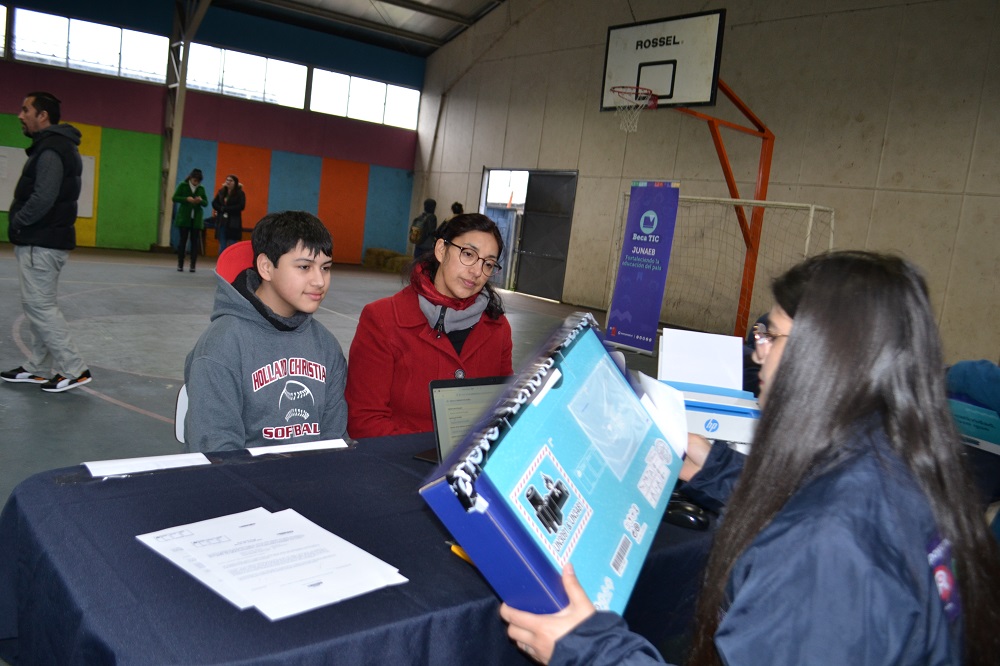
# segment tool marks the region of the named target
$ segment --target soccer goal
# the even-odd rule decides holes
[[[770,283],[772,279],[805,258],[834,248],[834,209],[821,205],[725,198],[680,196],[660,320],[670,325],[719,334],[746,336],[747,320],[751,323],[771,307]],[[746,221],[761,219],[759,248],[754,259],[740,226],[740,217]],[[627,214],[630,196],[626,191],[620,216]],[[614,255],[614,269],[616,273],[620,247]],[[753,270],[743,271],[749,256]],[[751,214],[758,208],[763,210],[763,216]],[[616,276],[611,275],[612,286]]]

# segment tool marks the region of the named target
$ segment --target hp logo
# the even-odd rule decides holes
[[[712,418],[705,422],[704,427],[707,432],[712,433],[717,431],[720,426],[719,422],[716,419]]]

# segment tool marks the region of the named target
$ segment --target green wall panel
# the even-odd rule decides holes
[[[157,241],[162,140],[159,135],[103,128],[102,133],[97,207],[96,247],[146,250]]]
[[[27,148],[31,141],[23,134],[20,122],[15,114],[0,114],[0,145],[7,146],[17,146]]]
[[[23,135],[20,123],[16,115],[4,114],[0,114],[0,145],[7,146],[27,147],[30,143],[27,137]],[[4,242],[8,241],[7,229],[9,219],[6,210],[0,211],[0,241]],[[0,207],[5,209],[9,206],[10,202],[6,201]]]

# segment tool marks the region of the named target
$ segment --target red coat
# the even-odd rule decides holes
[[[356,333],[350,348],[347,383],[345,395],[348,405],[348,432],[351,437],[361,438],[429,431],[433,429],[429,393],[430,380],[455,378],[460,369],[466,378],[512,375],[512,343],[510,326],[505,316],[494,320],[483,314],[468,336],[459,355],[447,336],[432,329],[419,307],[417,293],[408,286],[397,294],[368,304],[362,311]]]

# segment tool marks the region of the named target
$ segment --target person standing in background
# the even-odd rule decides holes
[[[424,210],[414,223],[419,225],[421,229],[421,233],[420,237],[414,244],[414,257],[418,258],[432,250],[435,246],[436,239],[437,219],[435,214],[436,202],[433,198],[429,198],[424,201]]]
[[[226,177],[224,185],[220,188],[212,202],[212,207],[216,214],[215,234],[218,241],[220,254],[230,245],[241,240],[242,230],[242,213],[246,204],[245,194],[237,176],[231,174]]]
[[[450,220],[453,217],[464,214],[464,208],[461,203],[456,201],[450,206],[452,215],[448,219]],[[449,220],[444,220],[446,222]]]
[[[173,197],[173,201],[179,204],[174,223],[180,231],[180,240],[178,246],[178,272],[183,271],[184,259],[189,237],[191,242],[190,265],[190,272],[195,272],[197,256],[200,250],[200,236],[204,227],[203,218],[203,208],[208,205],[207,194],[201,183],[204,177],[200,169],[194,168],[189,175],[177,188]]]
[[[75,248],[75,228],[78,200],[81,190],[82,161],[78,148],[82,134],[70,124],[60,124],[62,102],[50,93],[34,91],[25,97],[18,117],[24,134],[33,140],[26,150],[28,158],[16,187],[9,212],[8,238],[15,247],[23,311],[29,323],[29,358],[23,366],[0,373],[0,378],[7,382],[40,384],[44,392],[63,392],[89,383],[93,378],[70,336],[69,327],[58,306],[58,278],[71,250]],[[55,374],[47,376],[54,368]]]

